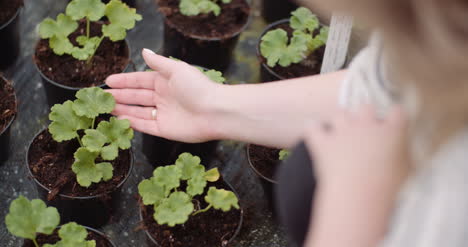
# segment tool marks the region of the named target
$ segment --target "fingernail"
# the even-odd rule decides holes
[[[149,55],[155,55],[155,51],[154,53],[152,50],[145,48],[144,47],[143,52],[148,54]]]

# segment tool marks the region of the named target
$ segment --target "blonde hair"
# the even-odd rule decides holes
[[[402,92],[408,87],[416,90],[418,98],[418,107],[410,124],[414,131],[431,139],[430,151],[434,152],[455,133],[463,128],[468,127],[468,0],[315,0],[315,4],[326,4],[329,9],[340,9],[352,12],[358,20],[367,24],[371,23],[382,32],[384,38],[388,65],[391,78]]]

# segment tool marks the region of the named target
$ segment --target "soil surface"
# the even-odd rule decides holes
[[[114,168],[112,179],[106,182],[94,183],[88,188],[81,187],[77,182],[75,173],[71,169],[74,159],[73,155],[79,146],[78,141],[74,140],[59,143],[54,140],[49,132],[45,130],[35,138],[28,153],[28,165],[34,176],[40,183],[52,191],[49,195],[49,200],[53,199],[58,193],[70,196],[92,196],[110,192],[116,189],[119,184],[124,180],[128,173],[130,168],[131,158],[129,150],[120,151],[117,159],[111,162]],[[98,159],[95,162],[103,162]]]
[[[228,212],[224,212],[220,210],[211,209],[204,213],[201,213],[195,216],[191,216],[185,224],[176,226],[171,228],[166,225],[158,225],[153,218],[154,210],[154,206],[143,206],[142,211],[144,227],[158,243],[162,247],[223,247],[228,246],[228,242],[234,235],[239,225],[241,212],[237,209],[233,209]],[[231,188],[221,180],[214,183],[208,183],[206,187],[205,193],[208,191],[209,187],[213,186],[219,189],[231,190]],[[203,196],[196,196],[193,201],[201,203],[199,208],[204,208],[208,205],[205,201]]]
[[[6,81],[0,76],[0,133],[2,133],[15,116],[17,111],[16,97],[15,96],[14,89],[10,83]]]
[[[105,38],[100,45],[89,65],[86,61],[81,61],[74,58],[70,55],[65,54],[61,56],[55,54],[49,46],[49,40],[41,39],[36,46],[34,58],[36,64],[43,74],[51,80],[63,85],[78,88],[97,86],[104,84],[104,81],[109,75],[123,72],[129,62],[129,50],[125,41],[113,42],[109,39]],[[79,28],[73,33],[69,37],[72,43],[77,47],[76,37],[86,34],[86,22],[80,21]],[[90,37],[99,36],[102,34],[101,30],[102,22],[95,22],[91,24],[90,33]]]
[[[0,26],[1,26],[6,23],[12,18],[13,18],[18,10],[23,4],[23,0],[0,0]]]
[[[250,12],[250,7],[246,0],[232,0],[232,2],[228,4],[219,3],[221,7],[221,12],[219,16],[215,16],[213,13],[207,14],[202,14],[195,16],[186,16],[180,13],[179,6],[180,0],[156,0],[159,6],[159,10],[166,16],[166,22],[171,26],[188,36],[195,36],[207,38],[215,38],[224,39],[232,37],[244,27],[248,21]]]
[[[321,70],[324,55],[325,51],[325,45],[313,52],[305,59],[299,63],[291,65],[287,67],[283,67],[277,64],[276,66],[271,69],[280,76],[286,79],[288,79],[307,76],[319,74]],[[280,24],[272,29],[280,28],[284,30],[288,33],[289,38],[291,38],[293,33],[293,29],[287,24]],[[264,66],[268,66],[266,64],[267,59],[260,55],[260,59]],[[315,35],[319,34],[319,30],[316,30],[314,34]]]
[[[250,160],[255,169],[265,177],[274,180],[274,176],[277,169],[281,162],[279,159],[279,155],[280,149],[276,149],[255,145],[251,144],[249,150]]]
[[[45,244],[54,244],[60,241],[60,237],[58,235],[58,230],[57,230],[51,235],[38,234],[37,239],[38,244],[41,246]],[[87,240],[95,240],[96,242],[96,247],[113,247],[106,238],[94,232],[88,230],[88,235],[86,239]],[[30,240],[25,240],[23,246],[24,247],[35,247],[34,243]]]

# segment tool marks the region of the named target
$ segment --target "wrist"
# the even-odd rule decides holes
[[[205,126],[207,126],[206,131],[209,138],[213,140],[221,140],[230,139],[227,130],[228,128],[226,119],[228,115],[229,110],[227,97],[231,86],[225,85],[221,85],[217,84],[211,91],[211,94],[207,102],[204,113],[205,113],[203,117],[206,121]]]

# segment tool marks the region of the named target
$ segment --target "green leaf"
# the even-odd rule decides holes
[[[97,183],[103,180],[108,180],[112,178],[113,174],[113,166],[109,163],[103,163],[95,164],[95,161],[99,154],[95,152],[92,152],[86,148],[79,148],[74,155],[75,161],[72,166],[72,171],[76,174],[78,183],[84,187],[89,187],[93,183]]]
[[[217,83],[222,84],[227,80],[223,77],[223,73],[216,70],[208,70],[203,72],[208,78]]]
[[[89,88],[85,88],[80,90],[76,93],[76,99],[73,105],[73,109],[78,116],[84,116],[90,118],[94,118],[102,114],[111,113],[114,108],[116,103],[114,98],[111,93],[105,92],[102,88],[96,87]]]
[[[86,239],[88,235],[86,228],[74,222],[70,222],[62,226],[58,232],[59,236],[62,239],[55,244],[47,244],[43,247],[95,247],[96,245],[95,240],[91,240],[87,241]]]
[[[287,51],[288,40],[288,36],[286,31],[282,29],[276,29],[266,33],[261,39],[260,49],[262,54],[267,60],[267,66],[274,67]]]
[[[85,134],[82,139],[82,141],[85,147],[89,150],[93,152],[101,152],[101,151],[105,144],[109,142],[109,139],[103,134],[100,131],[92,129],[87,129],[86,131],[85,129]]]
[[[205,170],[204,166],[200,164],[201,160],[198,156],[194,156],[189,153],[182,153],[178,158],[176,161],[176,166],[182,171],[182,175],[181,179],[186,180],[188,180],[193,177],[202,174],[204,174]]]
[[[320,33],[308,42],[308,48],[311,52],[325,45],[328,39],[329,29],[329,28],[325,26],[321,28]]]
[[[199,174],[201,175],[193,177],[187,181],[187,193],[191,196],[201,195],[203,193],[206,186],[207,185],[207,181],[204,175],[203,174]]]
[[[101,147],[101,157],[105,160],[114,160],[118,155],[119,148],[125,150],[131,148],[131,141],[134,135],[133,129],[130,128],[130,122],[127,120],[120,120],[112,116],[109,121],[101,121],[95,130],[99,132],[103,135],[99,135],[93,132],[89,132],[95,137],[101,138],[103,136],[107,137],[105,142],[110,144],[107,146]],[[91,149],[95,150],[98,149],[103,140],[100,140],[92,145]]]
[[[219,209],[225,212],[229,211],[230,210],[234,207],[234,208],[239,209],[238,199],[235,194],[231,191],[229,191],[222,189],[217,189],[214,187],[210,187],[206,196],[205,197],[206,202],[213,206],[215,209]]]
[[[66,101],[65,103],[61,104],[54,105],[51,109],[51,113],[49,114],[49,118],[52,122],[49,126],[49,131],[52,135],[53,139],[59,142],[70,140],[78,136],[77,131],[89,128],[92,123],[92,119],[87,118],[78,116],[73,109],[73,101]]]
[[[52,234],[55,229],[58,225],[60,221],[60,217],[56,208],[51,207],[47,207],[43,201],[37,199],[30,201],[21,195],[20,197],[12,201],[7,215],[5,220],[8,231],[15,236],[31,240],[35,239],[37,233]]]
[[[66,38],[78,28],[78,23],[69,17],[63,14],[59,14],[56,21],[50,18],[44,19],[39,25],[39,33],[42,39],[48,39],[53,37],[57,37]]]
[[[315,15],[308,9],[304,7],[301,7],[291,13],[292,15],[290,19],[290,25],[293,29],[301,31],[307,31],[311,33],[313,33],[315,29],[319,28],[320,24],[318,17]]]
[[[210,182],[215,182],[219,180],[220,176],[220,174],[218,168],[212,168],[214,169],[210,169],[210,170],[205,172],[205,179]]]
[[[209,0],[181,0],[179,4],[179,8],[182,14],[188,16],[195,16],[201,14],[207,14],[212,13],[216,16],[218,16],[219,15],[221,11],[221,7],[215,2],[217,1]],[[225,3],[225,0],[223,0],[223,3]]]
[[[71,55],[76,59],[81,60],[86,60],[93,56],[96,50],[100,44],[101,42],[101,38],[97,37],[93,37],[89,39],[85,36],[81,36],[77,37],[77,42],[84,47],[73,47]]]
[[[65,54],[69,54],[72,52],[73,52],[74,47],[72,43],[70,42],[68,38],[66,38],[58,36],[54,36],[49,39],[49,45],[52,49],[55,54],[60,56]]]
[[[130,8],[119,0],[111,0],[106,6],[105,14],[109,20],[111,24],[103,25],[102,31],[105,37],[109,37],[112,41],[116,41],[123,40],[126,36],[126,31],[134,28],[136,21],[142,20],[142,16],[136,13],[136,9]]]
[[[146,179],[139,183],[138,187],[139,193],[143,200],[143,204],[146,205],[159,205],[162,201],[162,200],[166,198],[166,190],[164,189],[164,185],[161,184],[157,182],[153,179]]]
[[[106,5],[99,0],[72,0],[68,5],[66,9],[66,14],[75,20],[79,20],[85,18],[89,19],[91,21],[98,21],[104,16]]]
[[[171,166],[160,167],[156,168],[153,173],[153,177],[154,183],[162,184],[165,188],[165,192],[167,193],[173,189],[178,188],[180,185],[180,180],[182,176],[182,172],[180,168],[175,165],[169,165]]]
[[[154,218],[158,224],[162,225],[166,224],[171,227],[173,227],[178,224],[182,224],[186,222],[193,211],[194,207],[191,201],[191,197],[183,192],[174,192],[165,200],[159,205],[155,207]]]
[[[279,154],[279,160],[284,161],[282,160],[286,160],[289,156],[290,154],[290,151],[284,149],[280,151]]]

